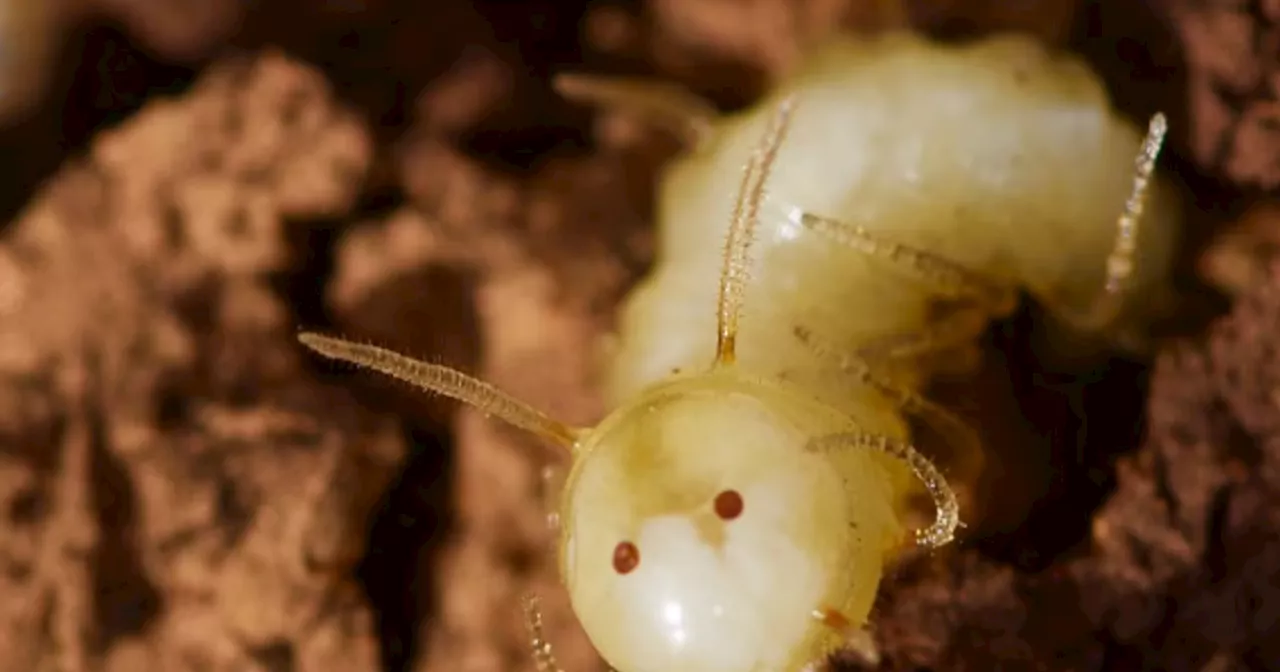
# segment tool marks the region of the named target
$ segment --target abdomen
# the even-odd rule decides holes
[[[803,326],[834,346],[851,349],[881,336],[929,329],[936,288],[891,263],[850,250],[796,224],[794,216],[804,210],[862,226],[876,234],[942,255],[974,271],[1068,307],[1085,307],[1099,292],[1118,217],[1131,187],[1141,135],[1136,127],[1114,113],[1098,78],[1072,57],[1052,55],[1026,37],[1002,37],[963,47],[936,45],[921,37],[903,34],[874,39],[844,37],[813,53],[800,72],[754,108],[719,120],[713,138],[669,168],[661,185],[656,266],[624,304],[608,392],[615,403],[677,368],[703,365],[714,353],[716,289],[722,247],[743,167],[778,99],[800,92],[793,123],[768,185],[739,339],[741,364],[764,376],[787,375],[823,387],[832,365],[795,338],[794,327]],[[1167,270],[1175,231],[1170,197],[1159,188],[1149,206],[1139,246],[1136,296],[1159,283]],[[845,396],[851,409],[877,404],[876,395],[846,390],[816,390]],[[926,380],[929,371],[919,370],[912,384]]]

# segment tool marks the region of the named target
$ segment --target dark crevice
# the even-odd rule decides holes
[[[521,170],[533,169],[545,155],[559,149],[584,150],[588,145],[589,112],[564,100],[547,85],[557,71],[583,66],[583,51],[579,37],[580,26],[590,3],[586,1],[529,0],[518,4],[488,0],[473,2],[473,7],[488,25],[496,42],[513,47],[507,58],[514,58],[516,98],[523,104],[506,106],[484,119],[478,127],[470,130],[462,140],[462,146],[474,155]]]
[[[1098,669],[1103,670],[1139,670],[1144,669],[1143,661],[1144,657],[1141,651],[1135,647],[1124,644],[1110,637],[1105,637],[1104,642],[1102,659]]]
[[[186,426],[190,424],[194,399],[184,389],[183,381],[161,381],[156,390],[157,401],[155,415],[157,429],[164,431]]]
[[[298,328],[322,330],[333,327],[334,321],[325,302],[327,283],[334,274],[338,242],[348,223],[384,219],[405,204],[403,194],[393,183],[379,185],[361,194],[351,210],[341,218],[287,222],[283,228],[288,234],[287,247],[292,250],[293,262],[289,270],[271,275],[269,283],[291,308]]]
[[[214,501],[217,522],[225,535],[224,542],[229,548],[235,547],[247,533],[253,521],[253,505],[245,501],[246,497],[242,490],[225,474],[218,482]],[[225,467],[220,466],[219,473],[225,471]]]
[[[1025,515],[1016,525],[975,537],[972,542],[988,557],[1028,572],[1043,571],[1087,540],[1093,515],[1115,489],[1115,461],[1122,455],[1138,450],[1145,428],[1144,408],[1149,372],[1146,364],[1117,357],[1102,358],[1074,370],[1059,370],[1039,353],[1044,337],[1045,310],[1033,302],[1028,302],[1011,318],[995,323],[985,338],[1006,379],[1003,394],[1009,396],[1016,417],[995,417],[984,420],[1022,429],[994,428],[1004,445],[992,449],[1020,452],[1025,471],[1016,484],[1017,496],[1029,499]]]
[[[93,602],[101,649],[106,650],[116,639],[140,634],[159,613],[162,606],[161,594],[148,578],[139,553],[137,496],[128,472],[122,460],[115,455],[108,444],[106,422],[100,409],[94,407],[89,413],[91,452],[90,477],[90,497],[99,531],[95,558],[91,565],[93,569]]]
[[[285,228],[290,234],[289,246],[296,258],[289,271],[273,274],[268,283],[281,295],[294,314],[297,327],[304,329],[324,329],[333,325],[325,300],[327,281],[333,274],[337,244],[341,230],[341,224],[336,221],[313,221],[308,223],[290,222]]]
[[[545,0],[425,4],[411,0],[388,0],[358,12],[344,12],[332,6],[320,7],[304,0],[281,0],[270,3],[258,3],[249,8],[243,26],[228,49],[250,51],[271,46],[320,68],[340,100],[360,111],[369,123],[377,147],[391,146],[418,121],[419,95],[469,50],[482,50],[494,55],[506,66],[513,79],[510,100],[460,137],[455,139],[483,162],[526,171],[550,152],[563,147],[580,147],[586,144],[588,115],[555,95],[547,85],[551,73],[584,63],[578,32],[588,1],[556,2]],[[304,31],[296,28],[299,13],[312,19]]]
[[[374,509],[366,553],[357,569],[357,574],[373,606],[378,632],[383,669],[389,672],[408,672],[415,669],[423,651],[419,639],[426,619],[437,610],[436,588],[431,584],[432,570],[442,549],[451,525],[453,451],[452,440],[443,429],[405,429],[411,453],[405,467]]]
[[[1231,422],[1227,424],[1224,450],[1225,454],[1238,461],[1251,471],[1257,469],[1264,468],[1267,458],[1267,450],[1239,422]],[[1249,389],[1247,385],[1233,385],[1231,389]],[[1229,410],[1224,408],[1224,417],[1232,417]]]
[[[48,497],[37,488],[33,487],[22,491],[10,500],[8,509],[5,513],[5,520],[17,526],[26,526],[35,524],[44,518],[48,510]]]
[[[1223,488],[1215,492],[1209,504],[1206,539],[1206,545],[1202,562],[1203,570],[1211,583],[1225,582],[1229,577],[1231,571],[1230,560],[1227,546],[1228,532],[1228,520],[1231,502],[1231,490]]]
[[[355,571],[375,618],[382,669],[393,672],[414,670],[423,653],[421,639],[426,621],[437,609],[432,572],[451,521],[453,446],[444,416],[419,411],[434,400],[418,391],[346,365],[316,362],[334,384],[350,389],[368,409],[414,419],[404,429],[410,455],[370,513],[366,550]],[[431,268],[394,279],[350,315],[336,316],[326,302],[326,291],[336,272],[336,257],[342,236],[357,222],[383,221],[407,204],[405,196],[392,171],[390,151],[380,147],[361,195],[351,209],[339,218],[289,222],[288,226],[293,262],[287,271],[270,277],[270,283],[292,309],[297,328],[330,332],[357,331],[358,338],[393,347],[410,343],[410,353],[430,357],[443,342],[461,342],[468,351],[452,362],[465,369],[474,364],[478,331],[469,282],[450,269]]]
[[[423,652],[420,640],[426,620],[438,610],[434,582],[436,561],[452,522],[454,447],[447,428],[457,404],[383,377],[337,363],[324,366],[342,386],[352,390],[368,408],[406,418],[405,437],[411,451],[402,469],[372,512],[367,548],[357,572],[369,598],[378,626],[380,652],[385,670],[403,672],[414,669]],[[377,292],[343,316],[339,331],[351,330],[354,337],[471,371],[478,360],[479,324],[473,297],[474,278],[460,268],[430,266],[387,279]]]
[[[270,672],[293,672],[296,667],[296,656],[293,645],[286,641],[276,641],[248,649],[248,653],[251,658]]]
[[[1069,47],[1080,54],[1102,79],[1116,107],[1131,118],[1145,120],[1157,111],[1165,111],[1173,130],[1170,151],[1183,153],[1186,147],[1181,140],[1187,136],[1183,130],[1190,127],[1187,110],[1187,70],[1179,43],[1167,24],[1155,13],[1157,8],[1147,3],[1117,3],[1106,0],[1083,0],[1077,9]]]
[[[447,428],[457,404],[349,366],[328,366],[369,408],[407,418],[405,433],[410,452],[404,466],[372,512],[366,551],[357,572],[375,614],[384,669],[398,672],[412,670],[423,653],[420,640],[426,620],[438,610],[434,582],[436,563],[452,521],[454,456],[453,441]],[[472,371],[478,358],[479,328],[472,292],[473,279],[458,269],[434,266],[392,278],[344,319],[359,338]]]

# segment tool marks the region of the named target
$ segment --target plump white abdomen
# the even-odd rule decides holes
[[[794,339],[793,328],[799,321],[836,345],[856,345],[876,335],[917,332],[928,325],[931,287],[890,264],[841,247],[795,223],[801,210],[856,223],[889,239],[921,247],[1067,307],[1084,307],[1098,294],[1116,224],[1131,186],[1141,133],[1112,112],[1100,82],[1075,59],[1050,55],[1029,39],[1003,36],[965,47],[937,45],[910,34],[875,39],[846,37],[815,53],[796,77],[750,111],[720,120],[712,139],[668,170],[662,184],[657,265],[624,306],[608,394],[618,402],[677,367],[702,366],[714,352],[715,297],[720,256],[743,166],[779,98],[790,93],[801,93],[790,130],[770,179],[739,341],[742,365],[764,375],[826,366]],[[1174,240],[1169,195],[1156,191],[1138,245],[1136,295],[1165,274]]]

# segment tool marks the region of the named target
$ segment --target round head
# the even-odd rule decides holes
[[[840,626],[862,623],[877,588],[885,549],[898,530],[885,489],[887,480],[870,453],[851,451],[835,456],[810,449],[813,434],[848,421],[814,403],[729,375],[711,375],[663,386],[615,413],[584,439],[562,501],[561,561],[565,584],[586,632],[604,657],[620,671],[796,670],[841,642]]]

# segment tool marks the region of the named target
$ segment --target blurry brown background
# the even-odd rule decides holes
[[[797,48],[833,30],[875,28],[887,3],[877,0],[419,1],[411,0],[0,0],[0,486],[0,669],[20,671],[477,671],[531,669],[517,598],[531,589],[543,594],[550,633],[569,672],[600,669],[557,588],[538,475],[548,457],[526,438],[447,403],[303,354],[293,340],[298,327],[338,332],[463,367],[576,423],[599,417],[592,352],[619,299],[648,263],[653,178],[677,146],[657,133],[561,100],[548,87],[554,71],[655,74],[688,86],[727,110],[746,105],[794,64]],[[912,23],[942,39],[965,39],[998,29],[1029,30],[1092,61],[1134,120],[1165,109],[1175,134],[1161,163],[1188,196],[1188,243],[1180,281],[1188,299],[1155,363],[1117,359],[1060,370],[1035,358],[1036,307],[991,328],[989,365],[966,398],[988,441],[1028,456],[1026,470],[993,490],[1000,517],[948,552],[912,561],[891,573],[874,616],[887,670],[1280,670],[1280,493],[1280,272],[1271,260],[1280,238],[1273,188],[1280,183],[1280,127],[1276,120],[1280,3],[1189,0],[912,0]]]

